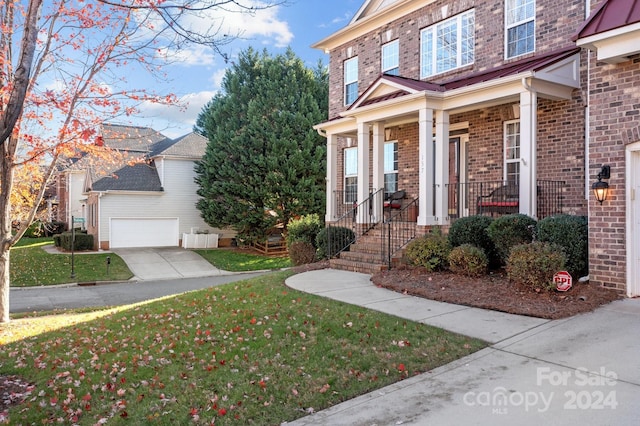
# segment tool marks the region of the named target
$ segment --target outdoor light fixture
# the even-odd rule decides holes
[[[608,192],[609,186],[608,182],[602,182],[602,179],[610,179],[610,166],[606,165],[603,165],[600,172],[597,174],[598,181],[593,184],[592,187],[596,200],[601,204],[606,200]]]

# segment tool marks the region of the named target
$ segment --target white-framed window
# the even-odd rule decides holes
[[[520,120],[516,120],[512,121],[504,122],[504,181],[517,184],[519,180],[520,164],[521,160],[520,155]]]
[[[384,186],[385,196],[398,191],[398,142],[385,142],[384,147]]]
[[[535,0],[505,0],[505,48],[506,58],[513,58],[528,53],[533,52],[535,48]]]
[[[393,75],[399,75],[399,42],[400,41],[397,40],[387,43],[382,46],[381,55],[381,69],[382,73]]]
[[[358,154],[357,147],[345,148],[343,152],[344,158],[344,203],[351,204],[355,203],[357,200],[357,184],[358,162]]]
[[[358,95],[358,57],[353,58],[349,59],[344,62],[344,93],[345,105],[351,105],[357,99]]]
[[[474,60],[475,34],[475,13],[472,9],[468,11],[428,27],[421,31],[421,78],[427,77],[471,64]]]

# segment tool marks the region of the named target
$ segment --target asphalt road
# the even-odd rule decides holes
[[[195,278],[187,278],[151,281],[131,281],[119,283],[110,283],[87,286],[68,285],[45,287],[11,288],[10,295],[10,313],[45,311],[74,308],[112,306],[135,303],[161,297],[220,285],[232,282],[244,280],[265,274],[267,272],[257,272]]]

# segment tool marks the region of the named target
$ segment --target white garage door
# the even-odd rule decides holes
[[[154,247],[179,246],[179,225],[178,218],[112,218],[110,221],[110,248],[139,247]]]

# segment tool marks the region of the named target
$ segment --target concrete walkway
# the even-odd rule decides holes
[[[630,299],[614,302],[591,313],[554,321],[507,314],[438,302],[401,294],[376,287],[369,281],[369,275],[332,270],[320,270],[295,275],[287,279],[287,285],[295,289],[354,304],[485,340],[491,344],[488,348],[434,370],[351,400],[290,423],[296,425],[486,425],[640,425],[640,299]]]

